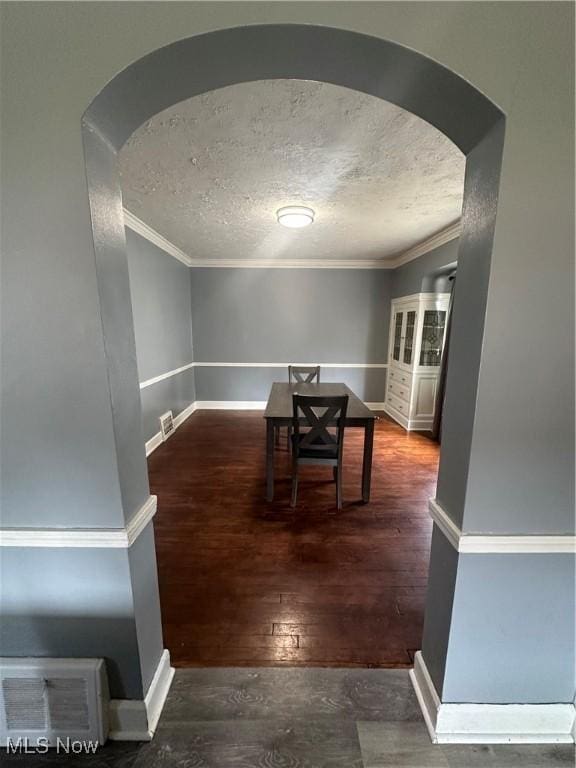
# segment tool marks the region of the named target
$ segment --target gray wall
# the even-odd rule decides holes
[[[445,486],[448,514],[470,531],[565,532],[573,512],[573,346],[550,343],[550,329],[573,329],[573,5],[566,3],[241,3],[147,3],[145,12],[131,3],[7,3],[2,5],[2,248],[3,334],[2,398],[5,524],[69,526],[86,524],[114,527],[124,520],[114,418],[97,283],[80,120],[91,100],[116,74],[150,52],[185,37],[237,25],[288,22],[337,27],[396,42],[446,65],[493,100],[506,114],[506,138],[484,332],[470,455],[463,487],[454,494]],[[467,682],[454,691],[460,701],[481,689],[488,699],[510,700],[521,684],[523,700],[548,701],[552,691],[546,677],[551,655],[565,651],[566,633],[560,641],[546,634],[526,667],[514,665],[517,646],[560,608],[568,612],[569,575],[563,567],[548,568],[549,555],[530,558],[530,574],[521,597],[533,594],[533,610],[524,614],[498,649],[498,626],[509,621],[501,595],[517,568],[517,556],[508,556],[484,587],[479,606],[491,605],[487,652],[459,630],[459,611],[479,592],[478,578],[463,581],[453,608],[445,674],[464,678],[451,659],[468,658]],[[96,567],[78,567],[58,596],[83,588],[84,626],[100,615],[90,599],[96,578],[107,571],[109,553],[95,552]],[[322,52],[327,79],[337,70],[364,79],[359,85],[371,92],[386,68],[373,78],[353,66],[365,49],[356,41],[344,57],[338,48]],[[474,237],[489,246],[491,235],[476,226],[495,211],[495,198],[480,194],[468,216],[470,259],[475,258]],[[410,92],[395,95],[412,99],[433,121],[438,92],[423,78],[428,71],[415,68]],[[9,560],[14,584],[26,570],[42,571],[46,553],[35,550]],[[187,71],[195,82],[207,77],[215,85],[229,56],[213,56],[212,67]],[[172,89],[183,80],[181,70],[154,82],[169,106]],[[448,596],[433,590],[427,606],[431,621]],[[573,679],[554,687],[557,701],[573,700]],[[28,588],[47,592],[60,576],[53,571]],[[94,633],[93,654],[105,654],[106,632]],[[477,118],[471,109],[458,126],[462,139]],[[130,664],[117,646],[118,674],[128,677]],[[75,630],[59,625],[69,647],[74,648]],[[125,108],[138,118],[139,101],[126,97]],[[139,574],[121,574],[121,592]],[[546,592],[531,590],[540,577],[546,580]],[[66,596],[59,613],[74,612]],[[23,602],[13,610],[23,611],[30,594],[19,596]],[[496,674],[508,660],[507,680]],[[444,476],[452,480],[450,462],[444,465]],[[318,54],[308,48],[306,61]],[[259,57],[251,58],[257,75]]]
[[[459,555],[457,583],[453,607],[443,700],[448,702],[525,703],[569,703],[574,699],[575,651],[575,606],[574,557],[568,554],[513,554]],[[489,670],[489,674],[479,675],[478,668]]]
[[[219,401],[235,400],[246,401],[267,401],[272,382],[287,381],[287,364],[276,367],[199,367],[195,369],[196,388],[198,401],[214,400]],[[324,382],[344,382],[364,401],[372,403],[384,403],[386,375],[386,369],[330,368],[323,366],[320,379]]]
[[[0,560],[0,602],[2,617],[0,624],[0,656],[15,657],[68,657],[105,658],[112,697],[141,699],[144,692],[137,630],[134,618],[134,606],[127,549],[26,548],[2,548]],[[148,569],[156,566],[149,561]]]
[[[415,294],[421,292],[441,292],[446,287],[445,283],[436,284],[433,276],[445,274],[447,266],[456,264],[458,256],[459,237],[451,241],[432,250],[422,256],[399,267],[394,270],[392,279],[391,292],[393,298]]]
[[[130,229],[126,227],[126,241],[139,379],[141,382],[189,364],[193,359],[190,279],[188,267]],[[159,431],[158,416],[171,409],[175,416],[195,400],[194,371],[190,369],[141,390],[143,439],[148,440]]]
[[[230,367],[196,368],[197,399],[202,400],[266,400],[271,381],[286,379],[286,365],[291,362],[309,363],[385,363],[387,358],[391,273],[386,270],[312,269],[241,269],[225,268],[191,269],[192,311],[196,360],[201,362],[282,363],[280,368],[236,368]],[[324,368],[323,379],[345,381],[365,400],[383,402],[385,393],[385,369],[358,369],[342,367],[337,369]]]
[[[323,368],[323,381],[344,381],[367,402],[385,401],[386,370],[381,368],[352,368],[345,364],[382,364],[387,362],[391,295],[448,290],[446,264],[452,264],[457,254],[457,240],[442,246],[395,270],[223,268],[188,268],[127,228],[127,245],[139,372],[141,381],[185,364],[193,359],[192,343],[196,360],[203,363],[280,363],[275,367],[200,366],[141,390],[145,441],[158,431],[158,416],[170,408],[177,414],[195,398],[200,401],[266,401],[272,382],[286,379],[286,365],[291,362],[344,364],[337,368]]]

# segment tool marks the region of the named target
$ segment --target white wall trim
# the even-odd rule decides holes
[[[195,401],[195,410],[265,410],[268,401]],[[364,404],[372,410],[383,410],[384,403],[374,402],[367,402]]]
[[[408,249],[387,259],[341,259],[293,259],[289,260],[225,259],[204,259],[194,258],[180,249],[159,233],[125,208],[124,209],[124,221],[126,226],[175,258],[190,267],[203,268],[247,268],[302,269],[394,269],[458,237],[461,233],[461,224],[459,220]]]
[[[140,390],[142,390],[161,381],[176,375],[192,368],[196,365],[192,362],[180,367],[151,378],[144,381],[140,382],[139,386]]]
[[[264,410],[266,407],[267,401],[196,401],[196,410]]]
[[[422,654],[419,650],[415,655],[414,667],[410,672],[410,677],[432,741],[439,744],[460,743],[574,743],[573,730],[576,710],[573,704],[517,704],[445,703],[441,702],[425,664]]]
[[[192,258],[152,228],[125,208],[123,209],[125,226],[132,230],[184,264],[189,267],[192,265]]]
[[[458,551],[462,534],[461,530],[452,520],[435,499],[430,498],[428,504],[430,515],[434,521],[453,547]]]
[[[386,402],[382,404],[382,410],[384,411],[392,418],[404,428],[407,432],[414,431],[431,432],[430,418],[414,419],[409,419],[403,414],[395,409],[392,404]]]
[[[173,420],[174,428],[176,429],[188,418],[193,414],[196,409],[196,405],[195,401],[194,401],[177,415]]]
[[[284,363],[262,362],[206,362],[194,361],[178,368],[171,370],[159,375],[143,381],[139,383],[140,390],[147,388],[159,382],[179,374],[185,371],[197,367],[206,367],[210,368],[221,367],[266,368],[286,368],[290,365],[302,366],[319,365],[325,368],[338,369],[338,368],[361,369],[384,369],[388,368],[388,363],[319,363],[313,362],[301,363],[297,362],[293,363],[283,362]]]
[[[430,515],[451,544],[459,553],[479,554],[576,554],[576,536],[570,535],[528,534],[524,535],[478,534],[464,534],[441,506],[436,499],[429,499],[429,506]]]
[[[173,418],[174,430],[169,435],[167,439],[172,436],[177,428],[191,415],[192,415],[197,408],[196,402],[193,402],[188,406],[175,417]],[[145,443],[146,457],[149,457],[153,451],[161,445],[165,441],[161,431],[159,431]]]
[[[388,363],[327,363],[307,362],[303,363],[299,362],[283,362],[279,363],[267,362],[194,362],[193,367],[235,367],[258,368],[286,368],[290,365],[297,366],[314,366],[319,365],[324,368],[330,368],[334,369],[339,368],[370,369],[384,369],[388,368]]]
[[[450,299],[450,293],[442,293],[420,292],[418,293],[392,298],[391,303],[394,307],[408,303],[410,304],[416,301],[421,301],[432,300],[432,302],[438,303],[442,301]]]
[[[414,260],[439,247],[459,237],[462,230],[461,220],[459,220],[396,256],[392,262],[392,268],[396,268],[410,261]]]
[[[440,700],[429,674],[423,659],[421,651],[417,651],[414,660],[414,667],[408,672],[430,736],[433,743],[437,743],[436,732],[437,714],[440,707]]]
[[[110,701],[109,710],[110,731],[109,736],[110,740],[125,741],[150,741],[153,737],[173,679],[175,671],[170,665],[170,658],[169,651],[165,649],[162,654],[153,678],[144,700],[130,700],[114,699]]]
[[[145,446],[146,457],[147,457],[162,444],[163,440],[162,432],[158,431],[153,437],[146,441]]]
[[[394,260],[376,259],[287,259],[277,260],[259,259],[194,259],[190,267],[195,268],[216,268],[295,269],[369,269],[388,270],[394,268]]]
[[[100,548],[129,548],[153,518],[157,510],[157,496],[150,496],[124,528],[112,529],[96,529],[92,528],[80,529],[58,529],[6,528],[0,529],[0,547]]]

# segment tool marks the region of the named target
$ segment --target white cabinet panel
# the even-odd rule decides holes
[[[438,376],[416,376],[414,390],[415,390],[414,399],[413,418],[428,418],[433,419],[434,415],[436,392],[437,390]]]
[[[386,407],[390,415],[407,429],[431,430],[433,423],[440,365],[445,342],[446,326],[450,294],[419,294],[392,300],[391,322],[389,346],[390,350],[386,400]]]

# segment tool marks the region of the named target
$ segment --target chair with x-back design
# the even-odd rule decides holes
[[[342,463],[344,426],[348,403],[348,395],[332,397],[310,396],[293,394],[292,474],[292,488],[291,507],[296,505],[298,482],[298,470],[300,464],[308,464],[332,466],[336,486],[337,508],[342,509]]]
[[[320,366],[300,366],[288,365],[288,375],[289,383],[320,383]]]
[[[297,384],[320,383],[320,366],[300,366],[288,365],[288,380],[289,384]],[[288,448],[290,448],[291,432],[291,428],[289,426],[287,432],[287,440]],[[279,444],[280,438],[280,430],[279,426],[276,430],[276,444]]]

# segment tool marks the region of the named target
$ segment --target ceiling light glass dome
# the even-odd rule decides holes
[[[302,228],[308,226],[314,222],[315,213],[311,208],[302,206],[287,206],[277,210],[277,219],[280,224],[289,228]]]

